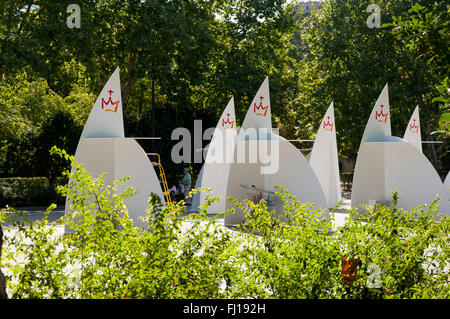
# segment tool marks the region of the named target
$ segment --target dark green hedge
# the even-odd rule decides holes
[[[64,204],[65,199],[56,192],[57,185],[63,185],[67,183],[67,179],[63,177],[60,177],[56,179],[53,185],[51,185],[46,177],[15,177],[11,178],[0,178],[0,207],[4,207],[7,205],[11,207],[30,206],[46,206],[51,203]]]

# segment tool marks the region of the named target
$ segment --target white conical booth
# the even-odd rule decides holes
[[[192,200],[191,207],[190,211],[191,211],[195,212],[199,210],[200,204],[200,194],[198,191],[197,193],[193,195]],[[202,181],[204,168],[205,164],[203,164],[200,170],[196,180],[196,185],[195,183],[194,189],[198,189],[202,187]]]
[[[450,201],[450,171],[449,171],[444,181],[444,186],[446,189],[448,194],[448,198]]]
[[[113,180],[129,176],[129,180],[123,185],[118,187],[117,192],[121,192],[124,188],[131,186],[137,191],[136,195],[125,200],[129,215],[135,226],[144,226],[138,217],[146,215],[145,209],[147,208],[150,194],[154,193],[161,198],[162,203],[165,203],[163,193],[158,178],[150,161],[144,151],[134,139],[124,137],[124,133],[119,68],[117,68],[111,76],[98,97],[92,109],[82,133],[75,155],[75,160],[81,164],[89,173],[96,177],[106,172],[105,185],[112,185]],[[66,216],[72,210],[70,201],[66,201],[65,212]],[[65,232],[69,231],[66,226]]]
[[[327,203],[319,181],[316,175],[306,159],[297,148],[285,139],[272,132],[269,86],[268,77],[262,84],[250,106],[239,133],[234,154],[234,161],[230,168],[225,196],[230,196],[239,200],[249,199],[256,202],[263,198],[269,198],[269,210],[274,209],[282,214],[283,210],[274,193],[276,184],[283,186],[300,201],[313,203],[316,208],[327,208]],[[225,215],[225,225],[240,224],[244,219],[243,213],[237,209],[235,214]],[[235,208],[230,201],[226,201],[225,209]]]
[[[334,106],[332,101],[324,116],[317,133],[311,153],[309,155],[309,163],[317,176],[321,185],[327,201],[327,208],[334,208],[341,199],[341,194],[338,157],[336,135],[336,130],[334,114]]]
[[[374,206],[377,202],[390,203],[392,198],[392,192],[398,188],[400,195],[397,207],[408,211],[423,204],[429,204],[439,196],[440,213],[450,214],[450,205],[446,199],[447,195],[439,176],[430,162],[414,145],[401,138],[391,136],[390,115],[388,92],[388,86],[386,85],[374,106],[366,127],[360,147],[355,167],[353,180],[351,205],[358,208],[363,204]]]
[[[421,152],[422,152],[422,145],[421,134],[420,123],[419,110],[417,105],[411,117],[407,127],[405,131],[403,139],[409,142]]]
[[[236,121],[235,117],[234,98],[231,98],[221,116],[215,129],[210,143],[208,147],[204,165],[202,167],[196,182],[195,188],[206,187],[210,188],[211,192],[202,192],[195,194],[192,203],[191,210],[196,211],[206,202],[207,196],[220,196],[220,200],[208,207],[208,214],[216,214],[225,211],[226,196],[223,196],[226,192],[227,183],[237,137]]]

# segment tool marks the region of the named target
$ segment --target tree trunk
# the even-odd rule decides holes
[[[6,299],[8,298],[6,292],[6,279],[0,268],[0,299]],[[1,224],[0,227],[0,259],[1,261],[1,256],[3,241],[3,234]]]
[[[128,100],[129,95],[131,91],[131,89],[135,81],[133,77],[133,75],[136,70],[136,60],[135,55],[131,52],[130,57],[128,63],[128,71],[126,76],[122,82],[121,84],[124,89],[123,88],[122,97],[122,106],[125,107],[125,105]]]

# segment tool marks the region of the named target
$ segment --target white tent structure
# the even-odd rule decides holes
[[[143,226],[142,222],[137,217],[146,215],[145,210],[148,205],[148,200],[151,193],[157,194],[161,199],[162,203],[165,203],[163,193],[157,176],[149,159],[144,151],[134,139],[124,137],[124,133],[119,68],[117,68],[111,76],[98,97],[89,116],[82,133],[75,155],[75,160],[81,164],[89,173],[96,177],[106,172],[105,185],[112,185],[113,180],[127,176],[131,178],[123,185],[118,187],[117,192],[121,192],[124,188],[131,186],[137,191],[136,195],[125,200],[129,216],[133,219],[135,226]],[[65,212],[66,216],[72,210],[70,201],[66,201]]]
[[[421,130],[419,112],[418,106],[417,105],[412,115],[405,132],[403,139],[407,141],[413,145],[422,153],[422,149]],[[448,194],[448,198],[450,201],[450,172],[449,172],[444,182],[444,186],[446,189]]]
[[[285,188],[300,201],[314,203],[316,208],[326,208],[327,204],[319,180],[308,162],[298,149],[288,141],[276,134],[272,133],[272,127],[269,88],[269,81],[267,77],[259,89],[249,108],[239,133],[234,154],[234,161],[230,168],[225,195],[241,200],[248,199],[256,201],[262,198],[269,199],[269,209],[276,209],[278,213],[282,211],[281,205],[273,193],[275,190],[274,185],[278,184]],[[225,215],[225,225],[238,224],[244,220],[243,212],[237,210],[235,214]],[[225,209],[230,209],[234,206],[230,201],[226,201]]]
[[[403,139],[407,141],[417,148],[421,153],[422,151],[422,145],[421,134],[420,123],[419,110],[417,105],[413,113],[406,129],[404,135]]]
[[[375,104],[364,132],[357,159],[353,179],[351,205],[359,208],[361,204],[374,205],[378,202],[386,203],[391,201],[393,191],[398,189],[400,193],[398,207],[408,211],[418,206],[431,203],[438,195],[440,199],[439,203],[441,213],[450,214],[449,200],[442,200],[447,198],[446,191],[439,176],[430,162],[415,146],[401,138],[391,136],[390,114],[387,84]]]
[[[190,210],[195,212],[199,210],[200,202],[200,193],[197,193],[193,195],[192,199],[191,208]],[[205,164],[204,163],[197,177],[196,183],[194,187],[194,189],[198,189],[202,187],[202,181],[204,168]]]
[[[444,181],[444,185],[447,191],[448,195],[448,199],[450,200],[450,171],[449,171]]]
[[[220,118],[215,129],[210,143],[207,149],[205,159],[205,163],[201,169],[196,183],[195,188],[206,187],[210,188],[212,192],[201,192],[194,195],[192,203],[191,210],[195,211],[206,202],[207,196],[220,196],[220,200],[208,207],[208,214],[216,214],[225,211],[225,205],[226,199],[224,195],[226,191],[230,168],[234,157],[233,153],[237,138],[237,132],[235,115],[234,98],[231,98]]]
[[[334,115],[334,106],[332,101],[324,116],[317,133],[312,150],[310,154],[309,162],[311,166],[318,178],[327,201],[328,208],[334,208],[337,203],[341,200],[341,194],[339,169],[336,134],[336,129]]]

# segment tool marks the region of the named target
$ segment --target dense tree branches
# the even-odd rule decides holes
[[[365,8],[374,1],[346,0],[329,0],[322,2],[320,10],[309,13],[299,12],[296,4],[273,0],[220,0],[212,1],[178,0],[125,1],[121,0],[88,0],[80,2],[81,28],[68,29],[66,8],[72,1],[35,0],[5,0],[0,13],[0,74],[2,79],[0,109],[0,174],[8,174],[2,164],[10,157],[12,139],[39,134],[54,112],[64,110],[71,114],[62,118],[82,126],[89,111],[89,105],[116,67],[120,65],[124,106],[125,129],[128,136],[150,136],[155,118],[155,135],[163,138],[154,151],[170,149],[172,143],[168,138],[173,129],[180,126],[192,128],[194,119],[202,119],[204,128],[214,126],[221,111],[231,97],[235,97],[238,122],[242,121],[251,99],[266,75],[270,77],[273,122],[287,138],[310,138],[314,136],[323,114],[332,99],[335,103],[339,150],[341,156],[355,159],[363,129],[373,104],[385,83],[389,83],[394,135],[401,136],[413,109],[418,103],[423,121],[423,139],[446,139],[445,129],[448,113],[445,108],[448,103],[448,10],[443,4],[420,0],[414,8],[408,0],[378,0],[383,28],[369,28],[366,23],[368,14]],[[432,145],[424,150],[442,174],[449,169],[446,148]],[[168,167],[169,176],[176,174],[178,167]],[[170,164],[169,154],[163,153],[163,162]],[[34,172],[33,167],[23,172]],[[36,152],[30,149],[28,157]]]

